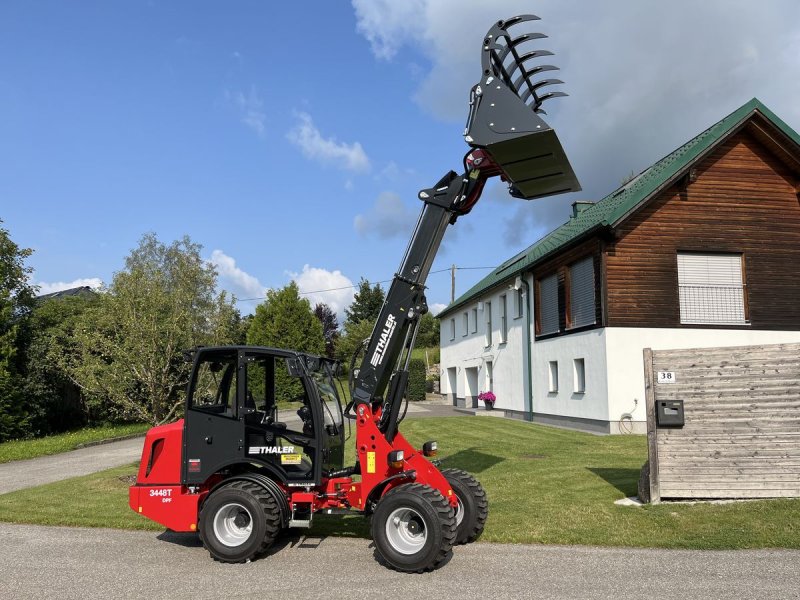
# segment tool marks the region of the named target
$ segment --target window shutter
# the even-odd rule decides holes
[[[540,280],[539,284],[540,288],[540,334],[542,335],[559,332],[558,283],[557,275],[553,274]]]
[[[572,328],[596,324],[595,295],[594,258],[590,256],[577,262],[571,266],[570,292],[571,324]]]
[[[679,253],[677,256],[681,322],[703,324],[745,324],[745,320],[742,269],[742,257],[738,254],[715,254]]]

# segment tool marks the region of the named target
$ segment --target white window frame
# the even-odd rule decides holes
[[[745,325],[749,324],[746,308],[746,283],[744,269],[744,256],[740,253],[719,253],[677,252],[679,310],[681,324],[716,325]]]
[[[516,290],[515,299],[516,297],[516,314],[514,318],[517,319],[524,317],[524,303],[525,293],[521,287]]]
[[[557,393],[559,388],[558,379],[558,361],[548,361],[548,381],[549,387],[548,389],[549,393]]]
[[[464,311],[466,312],[463,312],[463,321],[464,331],[462,337],[466,337],[468,335],[469,331],[469,327],[468,312]]]
[[[455,318],[450,318],[451,335],[450,339],[452,342],[455,338],[456,332],[455,322]]]
[[[574,393],[581,394],[585,393],[586,387],[585,360],[584,358],[575,358],[573,361],[573,387]]]
[[[478,311],[477,307],[473,307],[475,308],[472,308],[472,322],[473,324],[472,329],[472,333],[477,333],[478,327]]]
[[[507,341],[508,333],[507,304],[507,295],[503,293],[500,297],[500,343],[504,345]]]
[[[484,319],[486,328],[485,333],[485,347],[492,347],[492,321],[491,302],[486,301],[488,302],[484,302]]]

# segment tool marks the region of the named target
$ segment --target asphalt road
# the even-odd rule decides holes
[[[194,535],[0,524],[0,587],[2,598],[238,598],[283,599],[452,598],[485,599],[523,598],[660,599],[800,599],[800,551],[772,550],[713,552],[504,545],[479,543],[457,548],[452,561],[438,571],[422,575],[398,574],[377,564],[368,540],[336,538],[288,537],[279,540],[279,548],[265,558],[244,565],[223,565],[211,560]]]
[[[20,489],[37,486],[68,478],[75,477],[139,461],[141,457],[144,437],[88,447],[60,454],[0,464],[0,494]]]

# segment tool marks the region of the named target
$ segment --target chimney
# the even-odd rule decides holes
[[[577,201],[572,203],[572,213],[571,217],[574,218],[578,216],[578,214],[584,211],[595,204],[594,202],[590,201]]]

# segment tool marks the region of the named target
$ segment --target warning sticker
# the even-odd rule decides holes
[[[280,459],[281,457],[281,465],[297,465],[301,464],[302,459],[301,454],[281,454]]]
[[[367,474],[374,474],[376,471],[376,452],[367,452]]]

